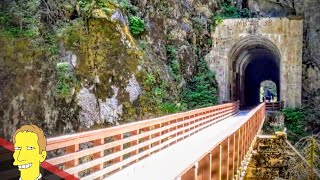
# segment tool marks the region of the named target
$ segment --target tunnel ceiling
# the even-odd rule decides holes
[[[260,101],[260,87],[261,83],[265,80],[270,80],[276,83],[277,87],[277,91],[279,92],[280,82],[280,54],[278,50],[272,42],[262,40],[261,38],[257,39],[252,38],[247,40],[244,40],[236,45],[231,52],[232,52],[233,63],[232,65],[233,73],[234,89],[233,96],[235,100],[240,100],[242,106],[252,106],[257,105]]]
[[[256,50],[258,51],[252,50],[251,56],[247,65],[243,67],[244,69],[244,84],[245,106],[252,106],[257,105],[260,101],[260,87],[261,83],[265,80],[270,80],[276,83],[279,92],[279,85],[280,87],[279,80],[280,73],[279,66],[279,62],[275,56],[271,54],[266,51],[259,49]]]

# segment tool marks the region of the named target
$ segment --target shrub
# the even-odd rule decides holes
[[[145,31],[145,26],[144,21],[139,17],[135,16],[131,16],[129,17],[130,25],[130,30],[133,35],[136,36],[140,35],[141,33]]]
[[[180,73],[180,65],[178,61],[179,60],[174,59],[172,61],[171,59],[169,66],[170,64],[169,70],[175,81],[178,82],[181,80]]]
[[[205,107],[214,105],[218,103],[218,96],[217,85],[215,79],[215,75],[209,69],[204,59],[200,59],[202,60],[199,60],[197,66],[198,70],[198,74],[188,82],[186,87],[183,91],[182,95],[183,97],[183,101],[187,104],[189,109],[191,109]]]
[[[58,63],[56,67],[57,73],[57,81],[55,91],[54,93],[56,97],[66,99],[72,95],[72,88],[74,88],[77,82],[77,81],[72,72],[69,63],[63,62],[62,63]]]
[[[129,14],[132,15],[136,15],[138,13],[139,9],[139,8],[133,5],[127,0],[116,0],[116,3],[118,3],[120,7],[124,10]]]
[[[222,18],[247,18],[252,17],[251,11],[245,8],[243,9],[239,9],[233,5],[229,2],[224,2],[223,4],[222,2],[222,6],[221,10],[220,15]]]
[[[180,109],[178,105],[174,103],[168,102],[164,102],[166,103],[162,103],[160,106],[161,112],[164,112],[162,113],[167,114],[179,112]]]
[[[232,6],[231,2],[227,1],[227,2],[222,3],[222,6],[220,12],[216,13],[215,12],[212,16],[212,24],[213,28],[214,28],[221,23],[222,23],[223,19],[232,18],[248,18],[252,17],[252,15],[251,11],[245,8],[243,9],[239,9],[233,5]]]
[[[198,31],[201,31],[203,28],[203,22],[201,18],[199,17],[193,17],[192,19],[194,23],[192,24],[194,24],[194,28]]]
[[[168,60],[169,70],[170,74],[176,82],[179,82],[181,79],[180,70],[180,68],[181,70],[180,65],[177,59],[176,58],[176,51],[174,47],[175,46],[169,45],[168,46],[167,44],[166,49]]]
[[[154,75],[152,74],[147,74],[146,77],[146,81],[145,79],[146,83],[147,86],[152,86],[155,82],[156,81]]]
[[[283,111],[283,113],[285,117],[285,125],[289,131],[289,135],[291,134],[292,136],[288,136],[289,139],[295,141],[299,140],[302,137],[306,136],[307,134],[305,131],[306,123],[304,120],[306,115],[303,109],[297,108],[285,108]]]
[[[40,21],[40,16],[38,8],[39,8],[40,2],[39,0],[18,0],[20,1],[15,1],[4,3],[0,11],[0,32],[2,36],[17,37],[37,37],[40,33],[39,27]]]

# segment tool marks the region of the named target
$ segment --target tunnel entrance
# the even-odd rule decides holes
[[[230,58],[232,61],[230,80],[231,89],[231,97],[233,101],[239,100],[242,107],[248,107],[255,106],[260,103],[260,93],[261,83],[267,80],[274,82],[276,86],[277,98],[278,102],[281,99],[280,94],[280,54],[276,46],[270,41],[261,37],[250,37],[242,40],[234,47]]]

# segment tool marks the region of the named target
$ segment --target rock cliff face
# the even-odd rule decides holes
[[[113,124],[118,124],[120,120],[130,120],[135,117],[124,118],[125,104],[130,108],[135,101],[140,107],[139,96],[145,88],[141,83],[144,79],[147,72],[143,71],[141,67],[144,66],[145,57],[133,38],[130,34],[127,26],[122,22],[123,17],[119,9],[114,8],[110,16],[99,9],[94,10],[86,25],[83,20],[76,20],[69,24],[69,27],[62,29],[56,37],[60,39],[56,55],[48,52],[48,47],[41,48],[45,43],[35,44],[34,38],[10,37],[1,37],[0,57],[1,67],[0,77],[1,81],[1,106],[0,117],[2,125],[1,134],[9,138],[17,126],[27,123],[38,124],[50,135],[59,133],[70,132]]]
[[[162,1],[158,0],[142,1],[95,1],[84,8],[82,3],[87,1],[53,1],[49,0],[47,5],[52,6],[48,14],[42,14],[45,8],[41,1],[33,0],[31,4],[23,5],[24,1],[14,0],[7,0],[0,4],[0,11],[8,14],[0,14],[0,21],[4,26],[0,27],[0,128],[0,136],[10,139],[16,128],[24,124],[35,124],[42,128],[48,136],[55,136],[60,134],[83,131],[161,115],[168,113],[163,104],[172,104],[179,109],[181,103],[180,90],[195,73],[195,68],[197,61],[206,55],[210,48],[211,14],[220,7],[220,1],[196,0],[176,0]],[[145,21],[145,29],[139,36],[133,36],[129,28],[130,15],[140,16]],[[30,22],[18,18],[19,14],[15,14],[11,9],[22,6],[33,10],[25,13],[33,13],[32,23],[37,23],[29,29]],[[10,16],[21,21],[20,26],[11,20]],[[19,32],[27,28],[25,35]],[[33,31],[37,33],[28,34]]]

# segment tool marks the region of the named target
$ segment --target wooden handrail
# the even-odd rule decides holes
[[[239,124],[239,128],[235,131],[224,134],[225,138],[221,138],[221,140],[218,144],[214,145],[209,153],[207,152],[200,157],[195,163],[196,164],[191,164],[189,168],[181,172],[180,177],[181,180],[211,179],[241,179],[245,171],[248,162],[248,158],[251,153],[252,148],[255,142],[256,134],[261,130],[265,116],[265,103],[261,103],[261,104],[252,110],[250,112],[247,116],[248,118],[243,124]]]
[[[280,101],[276,102],[265,102],[266,110],[269,111],[279,111],[283,109],[284,103],[283,101]]]
[[[216,122],[224,119],[229,116],[233,115],[239,111],[239,104],[237,102],[204,108],[157,118],[132,123],[109,128],[51,138],[47,142],[47,151],[65,150],[63,154],[47,160],[50,163],[56,165],[63,165],[64,170],[69,173],[84,179],[89,179],[100,178],[111,173],[118,171],[127,166],[144,158],[173,144],[182,140],[187,137]],[[80,147],[84,146],[90,146],[86,149]],[[88,160],[82,160],[86,158]]]

